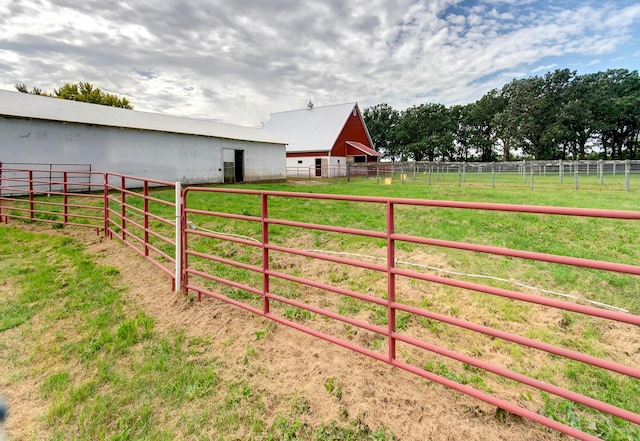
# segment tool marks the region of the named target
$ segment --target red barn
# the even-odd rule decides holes
[[[289,176],[309,176],[324,177],[345,176],[348,163],[378,162],[380,154],[374,150],[372,141],[357,103],[315,107],[310,102],[306,109],[273,113],[264,129],[286,142],[287,172]]]

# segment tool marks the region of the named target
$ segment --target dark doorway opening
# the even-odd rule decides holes
[[[235,150],[235,155],[234,159],[235,165],[235,182],[240,183],[244,181],[244,150]]]

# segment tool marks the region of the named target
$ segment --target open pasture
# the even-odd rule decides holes
[[[396,229],[400,234],[637,265],[640,260],[638,221],[627,221],[429,207],[425,209],[408,206],[397,208]],[[640,364],[640,335],[637,327],[544,307],[398,276],[398,302],[427,309],[441,315],[469,321],[630,366]],[[537,295],[640,314],[640,284],[637,276],[409,243],[399,243],[396,257],[398,264],[424,272],[502,288],[523,290]],[[395,325],[404,332],[466,356],[505,366],[509,369],[598,399],[639,414],[637,398],[640,392],[638,381],[547,353],[472,332],[437,320],[398,312]],[[423,181],[383,185],[371,179],[353,182],[297,181],[286,183],[236,186],[243,189],[359,195],[626,210],[638,210],[637,194],[621,190],[489,188],[425,186]],[[398,345],[398,356],[403,362],[481,391],[506,397],[529,409],[606,439],[628,439],[638,435],[638,425],[604,415],[450,358],[418,351],[408,345]],[[385,228],[384,207],[375,208],[359,202],[274,198],[268,216],[293,221],[381,231]],[[274,269],[352,291],[365,292],[384,301],[386,293],[385,278],[375,271],[275,252],[271,256]],[[278,245],[329,254],[348,254],[363,261],[378,261],[386,257],[384,240],[324,231],[308,231],[276,224],[270,228],[270,241]],[[300,301],[378,326],[388,326],[386,310],[345,295],[333,295],[280,280],[272,288],[287,300]],[[388,350],[386,339],[348,325],[333,326],[330,320],[286,302],[272,302],[273,312],[282,318],[320,329],[384,355]],[[251,217],[260,217],[259,197],[248,195],[194,193],[187,202],[189,207]],[[193,249],[252,265],[260,260],[259,252],[250,246],[204,237],[194,239]],[[253,221],[193,215],[189,219],[199,230],[236,234],[252,240],[260,240],[259,226]],[[280,433],[285,429],[302,438],[312,438],[323,425],[301,421],[300,413],[282,413],[280,423],[257,418],[254,439],[270,439],[257,433]],[[256,274],[196,258],[194,264],[249,286],[257,286]],[[212,281],[202,281],[204,287],[258,308],[261,299],[248,291]],[[136,341],[155,338],[147,319],[137,321],[125,315],[116,329],[105,323],[105,332],[126,335],[121,323],[138,328]],[[323,385],[329,397],[341,403],[343,391],[352,387],[351,379],[327,374]],[[269,325],[244,345],[242,362],[250,363],[264,338],[274,328]],[[402,439],[416,439],[389,425],[368,424],[358,436],[387,436],[386,426]],[[497,412],[496,423],[518,426],[536,440],[542,436],[538,429]],[[69,373],[61,384],[50,380],[62,401],[72,398],[74,375]],[[226,389],[240,401],[257,396],[254,385]],[[153,197],[171,199],[173,193],[155,189]],[[487,416],[487,408],[470,406],[470,413]],[[25,321],[11,324],[6,329],[19,328],[32,317],[26,312]],[[100,345],[95,348],[98,358],[105,356]],[[354,422],[346,415],[341,423]],[[349,414],[348,406],[338,412]],[[129,422],[133,430],[143,430]],[[306,350],[296,356],[304,359]]]

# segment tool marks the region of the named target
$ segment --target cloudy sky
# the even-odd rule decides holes
[[[535,0],[393,0],[317,0],[224,1],[220,0],[126,0],[0,0],[0,89],[13,90],[17,82],[49,91],[68,82],[88,81],[108,92],[129,98],[135,109],[254,126],[268,120],[269,113],[305,107],[310,99],[317,106],[357,101],[362,108],[385,102],[399,110],[422,103],[461,104],[474,101],[492,88],[498,88],[514,78],[543,74],[551,70],[568,68],[581,74],[615,68],[640,69],[640,2],[636,0],[559,1]]]

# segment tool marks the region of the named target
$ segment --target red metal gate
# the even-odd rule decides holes
[[[99,231],[104,228],[104,173],[80,170],[55,169],[50,167],[45,169],[19,168],[9,168],[0,163],[0,222],[7,223],[9,218],[55,224],[94,228]]]
[[[632,314],[464,280],[400,267],[397,255],[400,249],[408,244],[471,252],[580,268],[594,269],[640,276],[640,266],[424,237],[397,232],[397,210],[401,207],[475,210],[560,216],[618,219],[636,222],[640,219],[640,212],[441,201],[415,200],[221,189],[186,188],[184,209],[185,289],[216,298],[309,334],[403,369],[579,439],[598,439],[575,428],[570,427],[518,404],[514,397],[494,395],[481,383],[473,386],[448,373],[446,367],[430,364],[430,356],[445,357],[469,367],[470,371],[479,370],[629,421],[640,425],[639,414],[552,383],[467,353],[459,348],[452,349],[433,343],[429,332],[410,331],[405,322],[449,325],[494,339],[543,352],[553,357],[574,361],[634,379],[640,379],[640,369],[635,365],[627,365],[527,336],[449,314],[438,313],[407,300],[407,294],[398,291],[398,279],[421,281],[509,300],[629,325],[633,331],[640,325],[640,317]],[[303,207],[317,201],[335,201],[341,204],[363,204],[382,212],[384,226],[380,229],[358,228],[331,225],[330,221],[312,222],[281,208],[285,205]],[[291,245],[286,239],[295,230],[364,238],[384,244],[385,256],[374,256],[383,263],[371,263],[351,253],[303,248]],[[345,274],[376,272],[386,280],[386,295],[373,295],[365,285],[360,291],[327,282],[326,274],[308,275],[295,273],[313,262],[321,262],[319,269],[333,265],[346,266]],[[366,303],[386,320],[370,321],[335,309],[329,299],[333,295]],[[366,333],[375,339],[384,337],[384,344],[361,344],[338,332],[337,328],[351,330],[352,335]],[[229,196],[248,199],[239,205],[229,204]],[[279,235],[274,241],[274,229],[292,232]],[[421,365],[412,359],[427,360]],[[272,211],[288,213],[280,216]]]
[[[164,214],[168,206],[174,212],[176,205],[175,197],[166,200],[150,195],[150,189],[154,187],[161,187],[165,189],[175,189],[176,183],[111,173],[106,173],[105,178],[105,226],[106,232],[112,239],[114,235],[119,238],[137,253],[144,257],[172,279],[172,290],[181,284],[178,279],[181,271],[176,271],[176,265],[181,266],[179,259],[176,259],[176,230],[180,223]]]
[[[509,327],[491,317],[469,317],[434,306],[440,296],[463,295],[474,305],[487,306],[487,311],[511,310],[525,304],[527,313],[553,311],[561,333],[575,317],[586,317],[595,331],[626,330],[639,344],[640,316],[587,299],[573,301],[554,298],[563,294],[541,290],[536,295],[522,282],[514,289],[506,288],[507,278],[476,276],[436,268],[432,265],[407,260],[438,251],[473,253],[473,260],[488,256],[507,265],[547,265],[635,278],[640,275],[640,266],[489,244],[437,238],[414,226],[429,222],[428,210],[472,210],[479,215],[487,212],[521,215],[632,222],[636,229],[640,212],[515,205],[203,188],[175,188],[173,183],[115,174],[87,173],[92,178],[80,189],[72,171],[47,170],[44,177],[37,170],[5,169],[0,176],[0,223],[15,219],[103,229],[111,237],[118,237],[172,278],[174,287],[216,298],[309,334],[408,371],[574,437],[587,440],[596,438],[537,412],[521,400],[532,389],[640,425],[640,414],[564,385],[561,379],[540,378],[510,360],[502,364],[472,345],[477,337],[516,355],[544,354],[543,364],[566,362],[587,366],[597,379],[600,372],[635,382],[640,378],[636,352],[630,347],[627,356],[616,357],[594,351],[578,342],[563,345],[544,335],[545,329],[528,329],[528,316]],[[521,397],[493,391],[483,378],[485,374],[522,387]],[[354,204],[371,216],[359,217],[355,209],[349,226],[335,224],[332,210],[352,210]],[[455,330],[468,340],[463,345],[441,339],[442,327]],[[304,207],[318,203],[328,204],[326,211],[312,219]],[[149,190],[155,186],[176,189],[157,198]],[[455,371],[442,359],[461,364],[463,371]],[[618,279],[612,278],[610,289],[614,290]],[[167,213],[177,212],[175,220]]]

